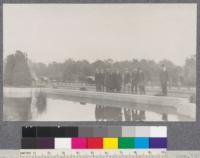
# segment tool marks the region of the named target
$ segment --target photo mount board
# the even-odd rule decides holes
[[[119,126],[128,125],[133,126],[137,125],[148,126],[167,126],[168,132],[168,150],[200,150],[200,130],[199,103],[200,99],[199,92],[200,91],[199,86],[200,63],[199,54],[200,46],[198,45],[200,37],[200,32],[198,28],[200,28],[200,11],[199,9],[200,5],[200,1],[197,0],[197,54],[197,87],[196,92],[197,98],[196,103],[197,107],[196,112],[197,113],[196,118],[196,122],[3,122],[3,117],[2,119],[3,113],[3,91],[1,88],[1,94],[0,103],[1,109],[0,114],[1,118],[0,127],[0,149],[20,149],[21,126],[54,126],[56,125],[63,126],[78,125],[76,126],[87,125],[115,125]],[[20,0],[16,1],[12,0],[5,0],[4,3],[36,3],[40,4],[43,3],[74,3],[148,3],[150,2],[145,0],[139,1],[140,0],[124,1],[100,1],[102,0],[94,1],[81,1],[73,0],[75,1],[55,0],[48,1],[42,0],[33,1],[25,0]],[[3,6],[1,1],[0,10],[0,14],[1,12],[0,19],[1,20],[0,35],[1,52],[0,55],[2,61],[3,59],[3,26],[2,13]],[[177,1],[169,0],[161,0],[159,1],[149,1],[152,3],[196,3],[196,1],[192,0],[188,1],[189,0],[181,0]],[[1,81],[0,83],[3,88],[3,75],[2,77],[3,71],[3,62],[1,62]]]

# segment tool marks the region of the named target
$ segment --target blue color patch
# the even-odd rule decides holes
[[[138,149],[144,149],[149,148],[149,138],[145,137],[137,137],[134,139],[135,143],[135,148]]]

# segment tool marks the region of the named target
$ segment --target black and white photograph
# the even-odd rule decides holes
[[[196,121],[196,71],[197,5],[192,3],[154,4],[131,4],[127,3],[119,4],[115,3],[109,4],[50,4],[3,4],[3,121],[96,121],[100,122],[111,121],[185,121]]]

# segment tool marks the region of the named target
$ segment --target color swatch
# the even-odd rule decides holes
[[[92,138],[87,138],[87,148],[92,149],[102,149],[103,147],[103,138],[99,137],[90,137]]]
[[[118,139],[118,147],[121,149],[128,149],[135,148],[135,140],[134,142],[135,138],[127,137],[121,137],[119,138]]]
[[[134,140],[135,148],[140,149],[146,149],[150,148],[149,141],[150,139],[147,137],[136,137]]]
[[[72,149],[87,149],[87,138],[78,137],[76,138],[72,138],[72,143],[71,141],[72,147]]]
[[[55,138],[55,142],[54,143],[55,149],[71,149],[72,148],[71,145],[71,138]]]
[[[164,126],[150,126],[152,127],[144,126],[121,126],[123,127],[115,126],[104,126],[100,127],[96,126],[92,127],[83,126],[79,127],[22,127],[22,133],[21,148],[24,149],[167,149],[167,128]]]
[[[103,138],[103,149],[118,149],[118,138]]]

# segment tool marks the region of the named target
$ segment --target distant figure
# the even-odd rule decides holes
[[[145,77],[143,72],[142,69],[139,69],[138,80],[139,93],[141,94],[145,94]]]
[[[105,73],[103,69],[101,69],[100,72],[100,91],[104,91],[104,90],[105,84],[104,86],[105,82],[104,84],[105,77]]]
[[[129,92],[130,88],[129,90],[129,86],[131,81],[131,76],[128,70],[129,69],[127,69],[124,74],[123,79],[123,89],[125,93],[126,91]]]
[[[100,74],[99,69],[96,69],[95,75],[95,79],[96,91],[100,91],[101,87],[100,86]]]
[[[138,69],[134,69],[131,76],[131,89],[132,93],[133,93],[137,94],[138,88],[139,73],[139,67]]]
[[[162,64],[160,74],[160,79],[162,94],[163,96],[167,96],[168,91],[167,88],[167,84],[169,79],[167,70],[164,64]]]

